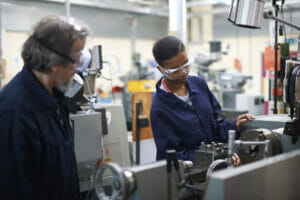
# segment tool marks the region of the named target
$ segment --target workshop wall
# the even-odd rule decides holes
[[[113,83],[118,85],[123,84],[115,76],[124,75],[133,69],[132,56],[133,43],[135,51],[141,54],[141,58],[148,60],[152,59],[152,49],[153,41],[167,34],[168,26],[168,21],[166,17],[148,16],[138,16],[131,14],[98,8],[82,7],[71,5],[71,15],[76,18],[81,20],[89,25],[92,34],[87,41],[87,47],[91,48],[93,45],[102,44],[102,50],[104,60],[109,59],[114,69],[110,70],[109,67],[104,65],[103,71],[103,76],[108,78],[113,76]],[[6,78],[2,84],[8,83],[15,74],[22,69],[23,63],[20,54],[22,45],[28,36],[28,32],[32,29],[33,25],[43,17],[51,14],[60,15],[64,15],[65,11],[64,4],[36,2],[17,2],[12,1],[8,2],[0,2],[2,19],[1,28],[5,30],[3,37],[3,57],[7,62],[7,66]],[[136,28],[133,27],[131,22],[134,18],[136,21]],[[104,88],[111,84],[108,82]]]
[[[87,41],[87,46],[90,47],[97,44],[101,44],[103,49],[103,58],[111,61],[111,67],[104,66],[103,71],[103,76],[108,78],[113,77],[113,84],[122,85],[122,81],[115,77],[124,75],[135,69],[132,59],[132,44],[134,44],[135,52],[140,53],[142,59],[149,60],[153,59],[151,51],[154,41],[168,34],[168,18],[148,15],[140,16],[133,15],[128,13],[89,7],[83,7],[71,5],[71,15],[87,23],[90,27],[93,34]],[[239,59],[241,63],[243,73],[253,76],[253,80],[248,83],[245,88],[247,92],[254,93],[261,92],[261,82],[262,54],[269,41],[269,20],[263,20],[261,29],[254,30],[239,28],[234,26],[226,20],[227,14],[223,14],[213,15],[211,25],[202,22],[207,22],[207,16],[203,16],[203,21],[199,21],[199,40],[187,43],[188,52],[192,57],[196,55],[198,50],[203,50],[209,52],[209,40],[221,40],[223,49],[227,44],[231,45],[228,55],[223,55],[220,61],[212,64],[209,68],[216,69],[225,69],[232,72],[235,57]],[[21,2],[9,1],[0,3],[2,19],[1,27],[6,30],[4,35],[3,46],[3,58],[7,60],[7,75],[4,84],[8,82],[21,68],[23,64],[20,55],[21,46],[26,39],[28,34],[34,24],[45,15],[53,14],[64,15],[65,11],[64,4],[39,2]],[[296,11],[292,11],[288,10],[285,15],[285,19],[293,23],[300,21],[300,13]],[[287,34],[293,34],[297,31],[286,26]],[[136,21],[136,30],[131,23],[134,18]],[[111,83],[106,81],[104,88],[108,88]],[[211,27],[212,31],[206,28]],[[283,41],[281,37],[278,41]],[[103,80],[98,80],[103,84]]]

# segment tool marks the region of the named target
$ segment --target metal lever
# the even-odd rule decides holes
[[[174,169],[175,168],[178,180],[178,188],[180,188],[184,185],[184,181],[183,183],[182,178],[179,169],[179,165],[177,155],[175,150],[167,150],[166,154],[167,168],[167,199],[169,200],[173,199],[171,197],[171,179],[172,165],[174,165]]]

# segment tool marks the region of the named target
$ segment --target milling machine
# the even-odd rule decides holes
[[[174,152],[167,152],[169,156],[166,160],[145,165],[123,168],[116,164],[110,164],[98,169],[95,180],[95,187],[97,194],[100,199],[127,199],[131,200],[170,199],[197,199],[202,198],[206,200],[211,199],[273,199],[296,199],[300,196],[300,192],[297,186],[300,184],[300,175],[298,172],[298,167],[300,163],[300,141],[295,139],[299,137],[295,133],[299,134],[298,123],[299,118],[296,113],[296,119],[291,121],[288,115],[279,115],[257,116],[255,120],[247,122],[241,131],[241,135],[238,140],[235,140],[235,131],[229,131],[228,144],[217,143],[207,144],[202,143],[198,150],[195,151],[195,163],[188,161],[177,161],[176,156],[174,158]],[[295,90],[299,75],[295,71],[296,65],[290,74],[296,74],[295,78],[287,73],[285,80],[288,84],[284,88],[290,95],[288,101],[293,110],[293,105],[298,105],[298,89]],[[233,152],[237,152],[241,159],[243,164],[239,167],[235,168],[231,167],[231,156]],[[111,178],[109,182],[103,181],[103,171],[108,171]],[[110,192],[108,192],[106,188],[109,184]]]
[[[127,168],[123,168],[116,164],[108,164],[98,170],[95,179],[95,189],[99,198],[108,200],[112,199],[147,200],[154,199],[158,200],[173,199],[198,199],[205,196],[206,188],[211,175],[221,169],[228,169],[232,168],[231,161],[231,157],[234,152],[240,149],[247,148],[254,145],[262,149],[262,155],[257,155],[257,159],[263,159],[268,160],[267,157],[271,156],[274,151],[274,143],[271,147],[272,142],[268,139],[257,141],[250,141],[234,140],[235,136],[235,131],[229,131],[228,144],[218,143],[206,144],[202,143],[198,150],[195,151],[195,158],[196,160],[194,164],[190,161],[179,161],[177,160],[175,151],[168,150],[166,160],[145,165],[135,166]],[[105,172],[111,174],[111,178],[108,183],[102,176]],[[106,190],[109,184],[110,191]]]

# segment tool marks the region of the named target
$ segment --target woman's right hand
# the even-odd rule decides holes
[[[234,155],[232,157],[232,166],[234,167],[238,167],[239,166],[241,162],[239,157],[235,152]]]

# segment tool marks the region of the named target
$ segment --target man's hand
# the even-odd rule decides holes
[[[239,131],[240,131],[240,130],[245,122],[248,120],[252,120],[256,118],[255,117],[249,114],[244,114],[239,116],[238,117],[236,123],[236,130]]]

